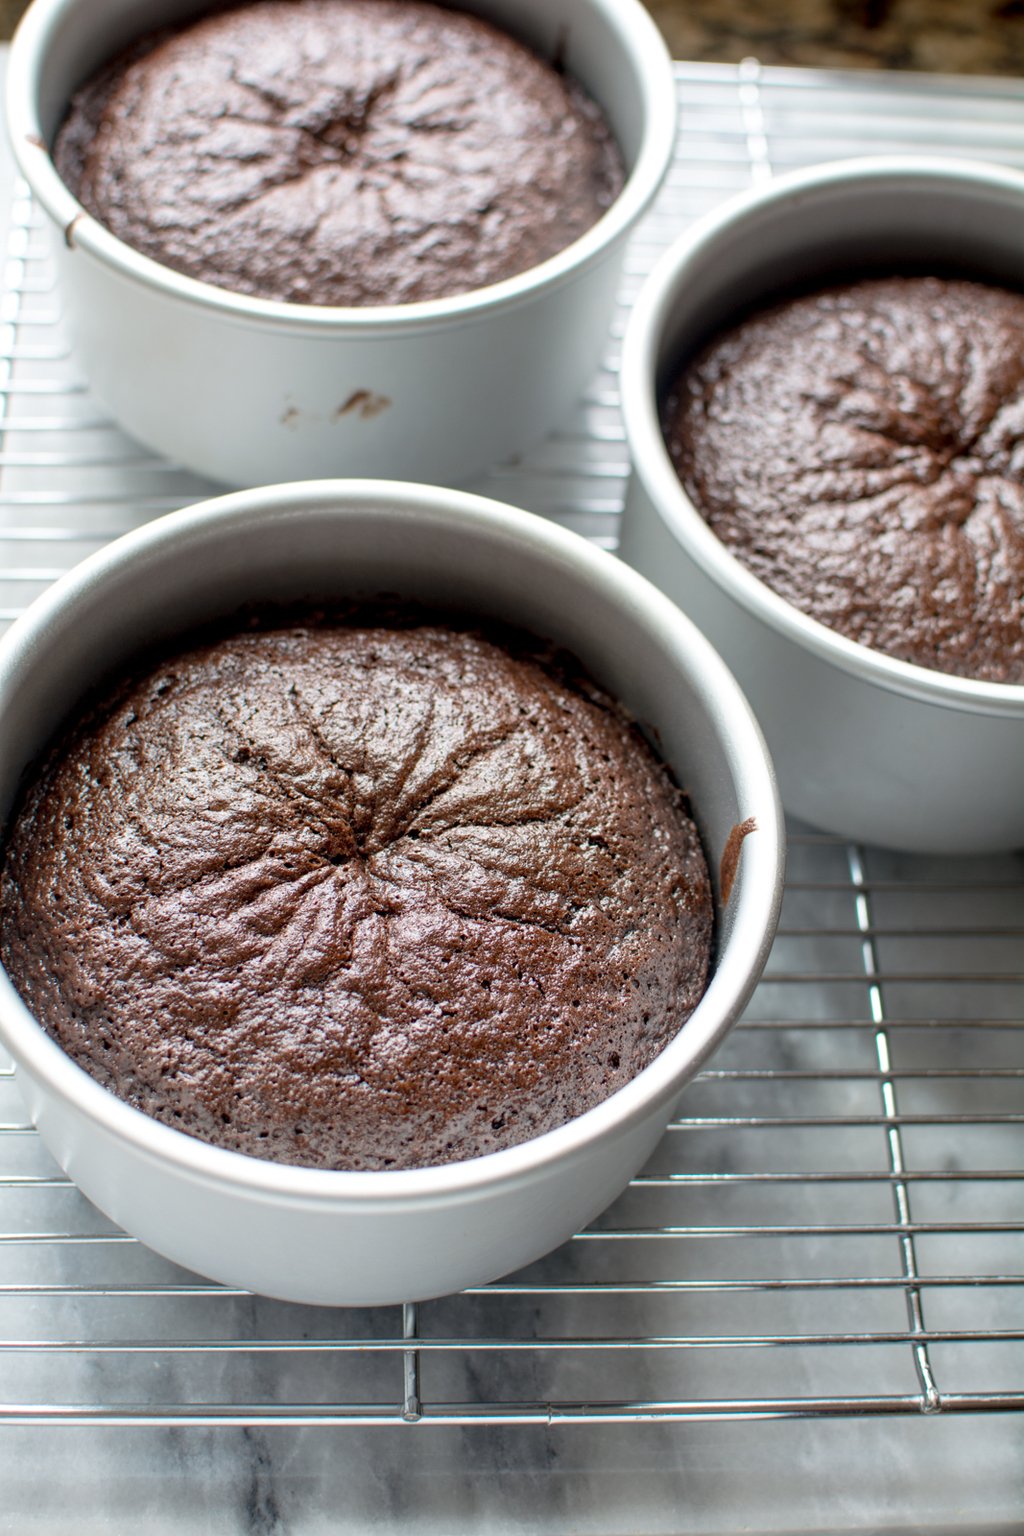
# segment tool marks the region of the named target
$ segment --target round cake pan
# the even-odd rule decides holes
[[[383,482],[316,482],[233,494],[153,521],[86,560],[41,597],[0,643],[0,825],[8,816],[21,779],[60,723],[101,679],[128,666],[140,650],[255,601],[349,598],[386,593],[513,623],[568,648],[643,725],[689,795],[709,859],[716,896],[716,949],[707,993],[679,1033],[649,1067],[600,1105],[551,1132],[509,1149],[442,1167],[390,1172],[331,1172],[278,1165],[213,1147],[154,1121],[101,1088],[48,1037],[0,972],[0,1037],[17,1063],[19,1083],[42,1137],[66,1171],[104,1212],[154,1249],[203,1275],[282,1298],[332,1304],[386,1303],[432,1296],[488,1280],[537,1258],[591,1219],[620,1191],[659,1140],[684,1083],[724,1036],[752,991],[772,940],[781,889],[783,830],[772,771],[757,724],[723,662],[676,607],[624,564],[544,519],[464,493]]]
[[[459,7],[485,17],[572,73],[602,107],[622,150],[628,175],[620,197],[586,235],[532,270],[487,288],[437,301],[364,309],[286,304],[249,298],[185,277],[133,251],[85,212],[55,172],[49,149],[73,92],[96,68],[137,36],[210,8],[184,0],[34,0],[11,47],[7,97],[9,130],[19,166],[54,229],[61,286],[78,355],[94,390],[129,432],[158,452],[225,484],[249,485],[322,475],[383,475],[456,485],[537,441],[571,408],[595,370],[607,338],[627,237],[656,192],[673,152],[676,111],[672,61],[641,0],[474,0]]]
[[[676,374],[716,331],[782,290],[857,273],[950,270],[1019,287],[1024,266],[1024,176],[959,160],[881,157],[834,163],[790,174],[733,200],[699,222],[667,253],[643,289],[630,321],[622,361],[623,410],[634,467],[623,528],[622,555],[678,602],[716,646],[740,681],[766,733],[786,809],[818,827],[849,837],[906,850],[948,853],[994,851],[1024,844],[1024,686],[994,684],[947,675],[894,659],[841,636],[792,607],[751,574],[717,539],[683,489],[665,447],[659,420],[660,399]]]

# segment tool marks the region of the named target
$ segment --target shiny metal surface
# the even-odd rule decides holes
[[[217,497],[157,518],[97,551],[53,584],[0,641],[0,819],[5,822],[22,776],[45,750],[56,723],[75,713],[99,679],[130,666],[140,652],[237,613],[244,604],[342,600],[387,592],[442,610],[468,611],[522,627],[567,648],[651,735],[691,798],[716,889],[713,971],[697,1007],[646,1068],[577,1118],[510,1147],[448,1165],[359,1171],[290,1166],[214,1147],[141,1113],[104,1090],[53,1042],[0,972],[0,1039],[16,1064],[29,1115],[61,1167],[103,1212],[162,1255],[208,1278],[287,1301],[350,1306],[421,1301],[503,1276],[562,1243],[619,1194],[659,1141],[682,1089],[737,1019],[760,976],[775,932],[783,878],[784,830],[774,779],[757,725],[732,678],[704,638],[673,604],[619,560],[548,520],[463,491],[398,482],[340,480],[261,488]],[[747,829],[738,861],[721,879],[738,826]]]

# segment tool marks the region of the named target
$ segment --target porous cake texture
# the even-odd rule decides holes
[[[624,184],[622,159],[602,113],[577,83],[485,20],[421,0],[254,0],[148,37],[112,61],[77,93],[56,140],[55,161],[59,173],[88,211],[131,247],[178,272],[242,294],[280,301],[337,306],[401,304],[464,293],[521,273],[571,244],[598,220]]]
[[[664,402],[663,422],[668,448],[691,500],[730,551],[782,598],[844,636],[900,659],[945,673],[997,683],[1024,683],[1024,295],[988,283],[924,275],[896,275],[832,285],[755,312],[714,339],[682,372]]]
[[[339,1169],[404,1168],[470,1158],[535,1137],[595,1105],[652,1061],[699,1001],[708,973],[713,911],[704,853],[680,792],[628,717],[567,658],[516,632],[483,630],[413,614],[382,619],[251,622],[171,656],[120,685],[67,731],[27,787],[6,843],[0,879],[2,959],[26,1003],[61,1046],[104,1086],[156,1119],[221,1147],[293,1164]]]

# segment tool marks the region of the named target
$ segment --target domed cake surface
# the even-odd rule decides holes
[[[149,37],[114,60],[77,93],[55,144],[56,169],[87,210],[128,245],[176,271],[238,293],[278,301],[337,306],[402,304],[464,293],[521,273],[560,251],[586,232],[613,202],[625,180],[620,154],[600,110],[575,83],[510,36],[478,18],[421,0],[254,0]]]
[[[3,854],[2,960],[29,1008],[65,1050],[103,1085],[158,1120],[219,1146],[287,1163],[333,1169],[400,1169],[475,1157],[538,1135],[588,1110],[646,1066],[675,1034],[701,997],[708,973],[713,910],[705,858],[681,793],[628,717],[567,658],[528,636],[398,611],[382,616],[255,618],[231,632],[204,638],[124,682],[67,730],[25,791]]]
[[[713,340],[682,372],[664,403],[663,422],[668,449],[691,499],[724,545],[779,596],[840,634],[899,659],[948,674],[998,683],[1024,684],[1024,294],[961,278],[905,275],[865,278],[799,295],[751,314]]]

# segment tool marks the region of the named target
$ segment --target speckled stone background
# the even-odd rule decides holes
[[[1024,0],[646,0],[676,58],[733,63],[752,55],[767,64],[845,67],[874,67],[999,75],[1024,74]],[[9,36],[27,0],[0,0],[0,38]]]
[[[675,58],[734,63],[751,54],[766,64],[838,67],[876,67],[999,75],[1024,73],[1024,0],[773,0],[646,0],[650,10],[660,24]]]

